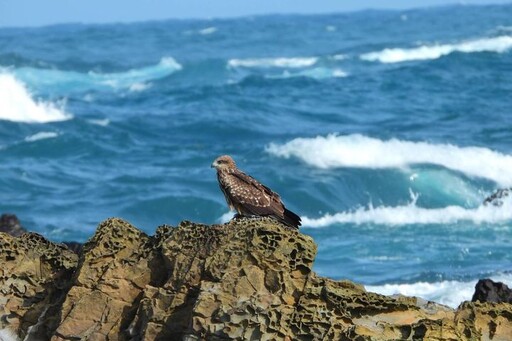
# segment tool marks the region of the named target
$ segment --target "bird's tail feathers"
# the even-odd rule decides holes
[[[301,219],[298,215],[291,211],[285,208],[284,210],[284,214],[283,223],[284,223],[289,226],[298,229],[300,225],[301,227]]]

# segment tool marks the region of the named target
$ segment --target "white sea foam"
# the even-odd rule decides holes
[[[483,52],[491,52],[502,53],[512,48],[512,36],[505,35],[496,37],[471,40],[459,43],[453,44],[425,45],[414,48],[388,48],[380,51],[367,53],[360,56],[361,60],[372,61],[378,61],[382,63],[395,63],[416,60],[423,60],[436,59],[454,52],[468,53]]]
[[[432,283],[420,282],[409,284],[387,284],[376,286],[367,285],[365,286],[368,291],[386,295],[402,294],[402,295],[419,297],[455,308],[464,301],[471,300],[474,292],[475,286],[478,280],[464,282],[460,281],[445,281]],[[494,281],[502,282],[510,286],[512,285],[512,274],[498,274],[490,277]]]
[[[40,140],[54,138],[58,136],[59,136],[59,134],[55,132],[38,132],[38,133],[28,136],[24,139],[27,142],[34,142]]]
[[[91,119],[88,121],[92,124],[104,127],[108,126],[110,124],[110,120],[108,119]]]
[[[199,30],[199,34],[204,35],[209,35],[215,33],[218,29],[215,27],[210,27],[203,29]]]
[[[219,223],[226,223],[230,221],[234,216],[234,212],[230,211],[221,216],[218,220]]]
[[[132,92],[140,92],[145,90],[151,87],[151,84],[145,83],[134,83],[129,86],[129,90]]]
[[[29,92],[23,83],[17,80],[13,75],[6,73],[0,73],[0,119],[18,122],[37,123],[42,123],[67,120],[71,118],[72,116],[64,112],[63,108],[59,107],[53,103],[34,99]]]
[[[402,206],[384,206],[361,208],[355,210],[331,214],[326,214],[318,218],[303,217],[302,222],[304,227],[316,228],[329,226],[335,224],[345,224],[349,223],[358,224],[375,224],[396,226],[416,224],[454,224],[462,222],[469,222],[477,224],[487,223],[498,224],[503,224],[512,221],[512,199],[504,201],[504,205],[499,207],[492,205],[484,206],[482,205],[475,208],[466,208],[459,206],[449,206],[441,208],[428,208],[418,207],[414,199],[410,204]]]
[[[345,54],[334,54],[336,55],[329,56],[329,60],[330,59],[338,61],[345,60],[349,57]]]
[[[330,25],[329,25],[325,27],[326,31],[331,32],[335,32],[337,30],[336,26]]]
[[[304,77],[316,79],[339,78],[348,76],[348,74],[339,68],[333,69],[322,67],[317,67],[315,68],[302,70],[297,72],[292,72],[285,70],[282,74],[278,75],[270,75],[266,78],[277,78],[282,79],[298,77]]]
[[[277,58],[259,58],[237,59],[230,59],[228,62],[228,67],[237,68],[235,67],[254,68],[301,68],[308,67],[314,65],[318,61],[318,57],[294,57],[290,58],[282,57]]]
[[[282,145],[271,144],[265,149],[272,155],[285,158],[295,157],[312,166],[324,169],[347,167],[370,168],[404,168],[416,164],[427,164],[438,165],[446,168],[464,173],[469,176],[479,177],[492,180],[503,186],[512,186],[512,156],[481,147],[460,147],[448,144],[434,144],[426,142],[414,142],[395,139],[387,140],[382,140],[357,134],[343,136],[332,134],[324,137],[320,136],[313,138],[298,138]]]

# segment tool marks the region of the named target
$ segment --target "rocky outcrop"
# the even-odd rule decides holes
[[[475,287],[475,292],[472,298],[472,301],[500,303],[512,303],[512,290],[508,286],[503,283],[499,282],[495,282],[490,279],[482,279],[478,281]]]
[[[1,327],[10,327],[22,337],[28,334],[32,340],[322,340],[507,340],[512,333],[512,305],[505,303],[464,302],[457,310],[413,297],[390,297],[368,292],[361,286],[348,281],[335,281],[317,276],[312,270],[317,247],[311,238],[267,219],[241,219],[227,224],[210,226],[184,222],[177,227],[161,226],[151,238],[121,219],[112,218],[100,224],[94,236],[85,246],[79,260],[65,247],[49,243],[38,236],[37,243],[44,249],[58,250],[52,253],[54,261],[48,266],[30,293],[18,286],[18,280],[23,274],[29,287],[38,275],[29,271],[39,254],[24,253],[16,259],[18,266],[2,273],[2,300],[16,301],[25,292],[30,299],[26,305],[17,304],[0,314]],[[0,234],[0,260],[7,256],[12,243],[27,243],[26,237],[15,238]]]
[[[18,331],[18,335],[23,338],[28,334],[33,332],[44,333],[50,333],[56,322],[55,318],[60,312],[60,302],[64,296],[66,289],[69,285],[77,263],[77,255],[69,250],[64,246],[52,243],[35,233],[26,233],[17,238],[5,233],[0,233],[0,329],[9,328],[14,331]]]
[[[13,214],[2,214],[0,217],[0,231],[11,235],[17,237],[23,234],[28,232],[21,224],[17,216]],[[81,243],[72,241],[64,241],[63,244],[67,246],[69,250],[70,250],[78,254],[81,252],[83,246]]]
[[[21,235],[26,232],[25,228],[22,227],[20,222],[16,215],[12,214],[2,214],[0,217],[0,232],[3,232],[11,235],[16,237]]]

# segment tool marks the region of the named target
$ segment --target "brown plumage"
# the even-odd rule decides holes
[[[292,228],[298,228],[301,224],[301,220],[299,216],[285,208],[279,195],[255,179],[239,170],[231,157],[227,155],[219,156],[212,164],[212,167],[216,169],[219,185],[226,199],[229,209],[236,210],[239,215],[246,216],[267,216],[272,217]]]

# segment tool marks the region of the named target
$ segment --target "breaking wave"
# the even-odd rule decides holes
[[[12,69],[12,71],[17,78],[34,88],[47,91],[48,89],[60,92],[70,92],[96,90],[108,90],[127,89],[131,91],[143,91],[149,87],[146,82],[166,77],[184,68],[171,57],[164,57],[158,64],[136,69],[132,69],[124,72],[112,73],[98,73],[94,72],[82,73],[74,71],[66,71],[51,69],[43,69],[28,67],[23,67]]]
[[[382,140],[357,134],[343,136],[332,134],[324,137],[320,136],[313,138],[297,138],[282,145],[271,144],[265,148],[267,152],[276,156],[286,158],[295,157],[312,166],[324,169],[345,167],[368,168],[404,168],[411,165],[420,164],[430,164],[440,166],[463,173],[469,176],[479,177],[492,180],[504,187],[512,185],[512,156],[481,147],[460,147],[449,144],[435,144],[424,142],[403,141],[398,139]]]
[[[0,73],[0,120],[5,120],[17,122],[36,123],[42,123],[69,120],[72,116],[66,113],[62,107],[50,102],[39,100],[33,98],[24,84],[16,79],[13,75],[5,73]]]
[[[377,61],[383,63],[394,63],[417,60],[422,60],[437,59],[443,56],[456,52],[464,53],[487,52],[491,52],[502,53],[512,48],[512,36],[505,35],[496,37],[471,40],[455,44],[424,45],[414,48],[387,48],[383,50],[360,55],[360,59],[368,61]]]
[[[334,224],[373,224],[397,226],[416,224],[430,224],[437,225],[456,224],[462,222],[471,222],[475,224],[489,223],[496,224],[503,224],[512,221],[512,199],[504,200],[504,204],[499,207],[492,205],[486,206],[482,205],[475,208],[466,208],[459,206],[449,206],[441,208],[425,208],[416,206],[416,196],[410,204],[402,206],[384,206],[360,208],[356,210],[332,214],[326,214],[319,218],[302,217],[303,226],[307,227],[316,228],[330,226]]]
[[[408,296],[414,296],[446,305],[455,308],[464,301],[468,301],[472,298],[477,280],[469,281],[446,281],[430,283],[426,282],[420,282],[408,284],[387,284],[374,286],[372,285],[364,285],[368,291],[386,295],[402,294]],[[503,282],[508,285],[512,285],[512,274],[499,274],[490,277],[493,281]]]
[[[237,59],[231,59],[227,62],[228,67],[235,68],[239,67],[248,68],[299,68],[308,67],[313,65],[317,63],[318,59],[317,57],[297,57],[289,58],[281,57],[279,58],[259,58]]]

